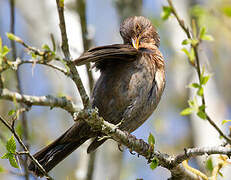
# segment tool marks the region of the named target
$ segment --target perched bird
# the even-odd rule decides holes
[[[153,112],[157,106],[159,102],[165,86],[165,71],[164,60],[162,55],[158,48],[160,40],[155,28],[147,18],[140,16],[136,16],[125,19],[120,26],[120,33],[123,39],[124,43],[98,47],[89,50],[81,55],[75,62],[76,65],[81,65],[90,62],[94,62],[96,68],[100,69],[101,75],[95,85],[91,99],[93,107],[97,107],[100,116],[110,123],[117,124],[121,122],[119,129],[129,132],[132,132],[142,125]],[[34,156],[47,172],[49,171],[87,140],[91,138],[95,138],[86,151],[89,153],[93,151],[108,139],[99,138],[105,135],[101,132],[93,132],[90,127],[85,121],[77,122],[60,137],[52,143],[35,154]],[[29,166],[29,169],[39,176],[43,175],[32,161]]]

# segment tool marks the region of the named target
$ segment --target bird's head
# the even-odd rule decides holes
[[[151,22],[146,18],[142,16],[133,16],[135,17],[130,17],[124,20],[122,24],[120,26],[120,33],[123,39],[125,44],[131,44],[134,48],[138,49],[142,44],[153,44],[158,47],[160,42],[160,39],[158,34],[156,30],[153,26]]]

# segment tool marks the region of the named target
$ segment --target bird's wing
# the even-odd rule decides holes
[[[135,60],[139,52],[138,50],[129,45],[119,44],[114,44],[112,45],[102,46],[93,48],[83,53],[78,59],[74,60],[74,63],[79,66],[85,64],[89,62],[95,62],[109,60],[123,60],[130,61]]]

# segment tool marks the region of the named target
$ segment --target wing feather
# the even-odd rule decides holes
[[[90,62],[95,62],[109,60],[121,60],[130,61],[135,60],[139,52],[138,50],[134,48],[130,45],[118,44],[114,44],[112,45],[102,46],[93,48],[83,53],[78,59],[74,60],[75,64],[79,66]]]

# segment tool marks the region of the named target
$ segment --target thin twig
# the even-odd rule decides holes
[[[49,64],[45,62],[42,60],[37,61],[33,60],[21,60],[18,58],[17,57],[17,62],[14,63],[15,67],[19,66],[23,64],[38,64],[47,66],[61,72],[62,73],[67,76],[71,75],[69,73],[69,72],[62,68],[54,65],[53,64]]]
[[[56,1],[58,11],[60,24],[59,23],[62,39],[62,50],[66,59],[68,67],[70,68],[71,76],[71,77],[75,83],[75,84],[79,91],[84,107],[90,107],[90,103],[89,98],[88,96],[81,80],[78,72],[74,64],[71,60],[71,58],[69,50],[68,40],[66,30],[65,20],[64,15],[64,6],[63,1],[57,0]]]
[[[176,18],[179,24],[186,34],[189,39],[192,39],[192,36],[189,29],[185,24],[184,22],[179,16],[176,10],[173,5],[172,0],[168,0],[169,6],[171,7],[172,13]],[[231,144],[231,139],[222,132],[222,131],[211,118],[205,110],[204,111],[205,115],[206,113],[206,118],[211,125],[215,128],[220,135],[221,136],[230,144]],[[201,74],[200,61],[198,53],[198,44],[194,45],[191,45],[195,53],[196,66],[195,66],[199,80],[200,82],[201,78]],[[203,104],[206,108],[206,104],[204,94],[202,94],[202,106]]]
[[[13,127],[5,120],[0,116],[0,121],[11,131],[18,142],[22,147],[23,148],[25,152],[31,160],[32,161],[36,164],[40,171],[45,175],[48,180],[52,180],[54,179],[50,176],[49,175],[45,170],[34,157],[30,154],[28,149],[21,139],[20,138]]]

